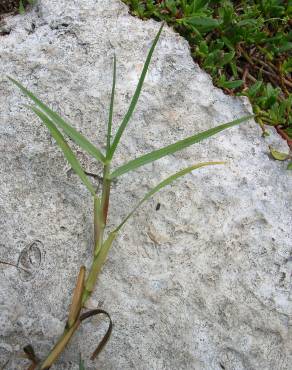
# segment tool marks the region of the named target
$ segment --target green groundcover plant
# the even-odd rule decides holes
[[[149,17],[166,22],[188,40],[194,58],[211,76],[215,85],[221,88],[228,94],[243,95],[249,98],[258,122],[262,129],[263,136],[270,135],[267,126],[273,126],[292,150],[292,60],[291,56],[292,44],[292,0],[239,0],[235,1],[221,0],[124,0],[130,7],[131,13],[144,19]],[[271,151],[271,155],[278,160],[291,160],[291,155],[282,153],[281,159]],[[292,161],[287,167],[292,169]]]
[[[19,3],[19,5],[18,9],[20,14],[24,14],[25,12],[25,6],[29,4],[32,5],[34,5],[36,1],[37,0],[24,0],[26,1],[20,0]]]
[[[183,169],[162,181],[149,191],[117,226],[106,234],[106,228],[109,205],[111,185],[115,179],[148,163],[158,160],[163,157],[169,155],[208,138],[226,129],[237,125],[253,116],[249,115],[207,130],[131,160],[117,168],[111,168],[111,163],[121,138],[129,122],[138,100],[154,49],[159,39],[162,29],[162,25],[149,51],[137,86],[128,109],[112,140],[112,128],[116,75],[116,60],[114,56],[113,71],[113,80],[107,127],[106,151],[104,153],[70,125],[57,113],[52,110],[35,96],[35,95],[14,79],[10,79],[25,95],[33,101],[35,105],[27,107],[35,113],[47,128],[72,168],[88,190],[93,200],[94,222],[94,252],[91,266],[88,270],[81,265],[66,324],[63,333],[47,356],[43,360],[39,359],[30,345],[25,348],[26,357],[30,359],[32,363],[29,369],[49,369],[62,352],[82,322],[91,316],[100,314],[107,315],[110,324],[107,332],[92,355],[93,359],[105,345],[111,333],[112,325],[110,317],[106,311],[99,309],[86,311],[86,304],[94,289],[97,279],[111,247],[121,229],[127,221],[140,206],[157,192],[181,177],[195,170],[206,166],[223,164],[222,161],[198,163]],[[64,136],[76,143],[79,147],[103,165],[102,187],[101,194],[98,193],[67,142]],[[80,357],[80,369],[84,369],[84,362]]]
[[[25,9],[29,6],[27,5],[34,5],[36,2],[36,0],[0,0],[0,15],[2,14],[9,13],[13,13],[20,12],[18,13],[23,14],[25,13]]]

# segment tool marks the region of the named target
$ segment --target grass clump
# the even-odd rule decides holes
[[[223,164],[221,161],[199,163],[193,164],[168,177],[146,193],[140,201],[120,222],[113,230],[106,231],[106,228],[112,182],[124,174],[135,170],[144,165],[176,152],[210,137],[228,128],[235,126],[252,117],[252,115],[246,116],[210,129],[131,160],[117,168],[112,169],[111,163],[117,148],[137,104],[152,55],[157,44],[162,30],[162,25],[147,56],[147,57],[137,86],[128,109],[112,140],[112,135],[114,100],[116,77],[116,58],[114,58],[113,69],[113,82],[106,133],[106,149],[104,153],[76,130],[57,113],[52,110],[21,84],[12,78],[10,80],[35,104],[27,107],[37,115],[49,131],[74,171],[88,190],[93,202],[94,222],[94,237],[93,256],[91,266],[87,269],[81,265],[67,320],[63,333],[46,358],[40,360],[35,354],[31,346],[25,348],[26,355],[32,362],[32,368],[37,368],[43,370],[49,369],[59,356],[83,321],[94,315],[106,315],[109,321],[108,331],[93,354],[92,359],[99,353],[109,339],[112,329],[112,322],[108,313],[100,309],[86,311],[86,304],[95,287],[98,276],[107,258],[109,251],[119,232],[126,222],[143,203],[166,186],[193,171],[206,166]],[[102,189],[100,193],[96,190],[65,137],[75,142],[79,147],[103,166]],[[84,368],[83,362],[80,358],[80,369]]]
[[[230,94],[243,95],[249,97],[255,114],[265,136],[269,134],[265,127],[273,125],[292,150],[292,114],[291,110],[292,102],[292,80],[291,76],[292,68],[291,52],[292,48],[292,33],[291,28],[292,2],[280,0],[258,0],[235,1],[223,0],[219,1],[197,0],[124,0],[130,7],[131,13],[142,18],[152,18],[165,21],[189,41],[193,57],[212,77],[214,84]]]

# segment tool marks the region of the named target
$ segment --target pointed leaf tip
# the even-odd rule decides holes
[[[124,117],[119,127],[109,151],[109,159],[112,159],[113,156],[123,133],[133,113],[139,98],[142,88],[147,72],[153,53],[158,41],[163,28],[164,24],[162,24],[155,38],[149,51],[140,77],[134,94],[127,112]]]
[[[223,162],[220,161],[216,162],[204,162],[190,166],[170,176],[161,182],[153,188],[148,192],[146,194],[134,208],[124,219],[115,230],[115,232],[118,232],[122,227],[134,213],[143,203],[163,188],[169,185],[176,180],[181,177],[182,177],[196,169],[207,166],[214,165],[222,165],[226,163],[227,162]]]
[[[29,98],[46,114],[55,125],[62,129],[65,134],[72,140],[89,154],[93,156],[97,160],[105,164],[105,158],[101,151],[96,147],[86,138],[74,128],[70,125],[57,113],[52,110],[40,100],[30,91],[27,89],[20,83],[11,77],[7,76],[9,80],[13,83]]]
[[[132,160],[125,164],[119,167],[110,174],[111,179],[118,177],[130,171],[132,171],[142,166],[155,161],[163,157],[174,153],[188,147],[192,145],[208,138],[226,129],[230,128],[243,122],[255,116],[253,115],[249,115],[221,125],[214,127],[210,129],[194,135],[182,140],[178,141],[175,143],[162,148],[141,156],[137,158]]]

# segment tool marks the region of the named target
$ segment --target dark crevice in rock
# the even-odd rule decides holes
[[[10,34],[11,33],[11,29],[6,29],[8,30],[0,30],[0,36],[6,36]]]
[[[27,29],[28,35],[30,35],[34,33],[36,29],[36,24],[33,22],[32,22],[29,29]]]
[[[69,27],[70,24],[66,23],[62,23],[58,24],[51,24],[50,26],[51,30],[57,30]]]

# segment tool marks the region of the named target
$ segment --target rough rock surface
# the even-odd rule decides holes
[[[202,169],[184,178],[159,194],[145,205],[126,226],[113,247],[91,303],[92,307],[99,305],[110,312],[115,324],[112,339],[94,364],[87,359],[105,328],[105,322],[93,320],[84,325],[58,363],[55,369],[77,369],[78,353],[82,352],[88,370],[152,369],[241,370],[261,369],[282,370],[291,368],[291,323],[292,305],[291,280],[292,258],[291,232],[292,218],[292,174],[285,170],[285,164],[271,160],[268,154],[267,144],[260,136],[260,130],[252,121],[224,132],[209,140],[120,178],[112,193],[110,225],[114,225],[149,187],[176,170],[193,163],[208,160],[228,160],[226,166]],[[21,106],[26,100],[6,78],[7,74],[16,77],[67,118],[81,131],[102,147],[112,79],[112,55],[116,52],[118,63],[118,76],[115,111],[115,128],[120,121],[128,105],[148,50],[159,26],[154,20],[145,22],[131,17],[126,6],[117,0],[88,0],[84,1],[44,0],[24,16],[6,18],[0,38],[0,107],[0,224],[1,238],[0,259],[25,267],[30,273],[5,265],[0,265],[0,366],[8,361],[7,369],[23,369],[28,363],[20,358],[21,348],[31,342],[40,356],[44,355],[62,330],[79,265],[89,265],[92,248],[92,212],[90,196],[63,159],[62,155],[39,120]],[[227,96],[213,86],[209,77],[192,61],[187,43],[166,26],[153,59],[137,109],[118,150],[115,164],[122,163],[140,154],[247,113],[251,108],[246,100]],[[83,154],[78,155],[87,171],[97,172],[101,169]],[[159,212],[155,210],[158,201],[161,205]]]

